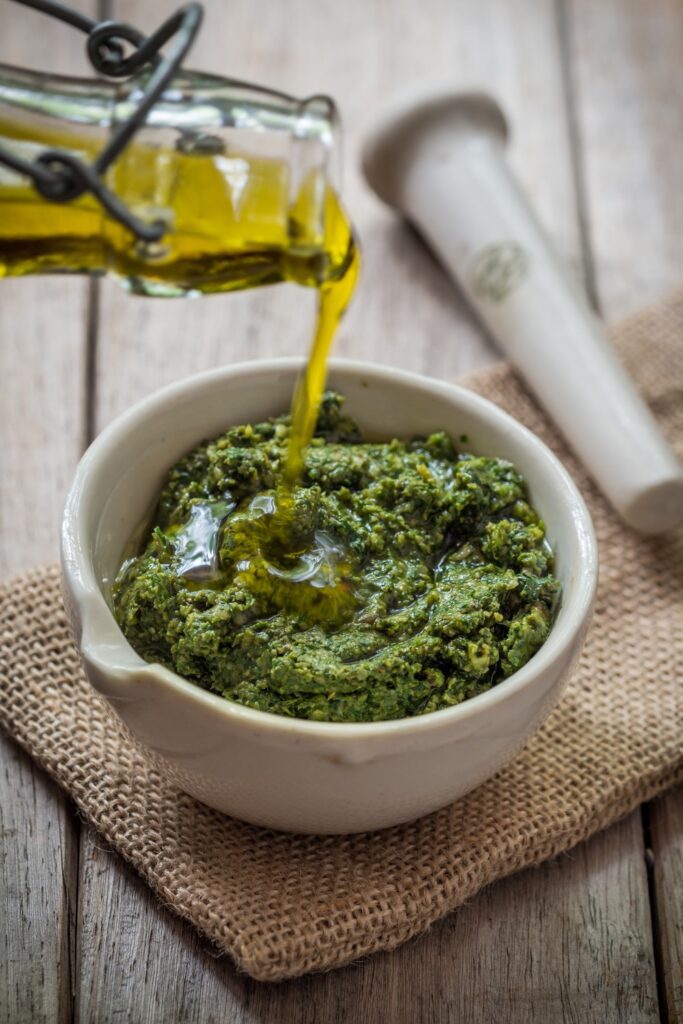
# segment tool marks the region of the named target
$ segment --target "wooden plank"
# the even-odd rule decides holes
[[[3,923],[0,950],[0,1021],[7,1024],[33,1024],[71,1021],[72,974],[75,938],[77,829],[69,804],[54,784],[45,779],[28,757],[2,733],[0,737],[0,887]]]
[[[0,282],[0,377],[3,397],[0,406],[0,433],[5,440],[0,449],[0,573],[1,577],[56,556],[61,508],[68,483],[82,448],[85,331],[88,285],[83,280],[28,280]],[[0,734],[0,917],[3,922],[0,956],[0,1021],[22,1024],[71,1020],[76,890],[77,825],[69,802],[4,734]],[[34,13],[3,5],[0,61],[66,72],[84,67],[82,40],[72,31]]]
[[[669,1024],[683,1024],[683,788],[678,788],[650,804],[646,811],[649,825],[649,837],[653,859],[652,866],[655,901],[655,912],[654,919],[658,935],[659,963],[661,972],[660,985],[664,1005],[662,1019]]]
[[[683,84],[680,71],[683,48],[683,5],[677,0],[602,0],[599,5],[586,0],[567,0],[567,23],[576,128],[581,150],[581,169],[597,291],[603,313],[611,320],[656,297],[680,281],[683,255]],[[679,791],[645,809],[645,818],[653,821],[654,883],[656,911],[653,916],[662,996],[669,1021],[683,1022],[683,860],[676,853],[674,839],[683,837],[683,792]]]
[[[683,49],[683,8],[679,0],[601,0],[567,0],[571,56],[571,77],[575,101],[576,123],[581,146],[581,171],[588,215],[589,237],[603,312],[613,320],[661,295],[680,281],[683,256],[683,78],[680,72]]]
[[[642,840],[637,815],[592,841],[571,857],[496,886],[422,940],[356,968],[281,986],[261,986],[239,978],[224,960],[216,960],[187,928],[159,909],[154,897],[86,833],[82,849],[79,1020],[94,1020],[104,1006],[123,1019],[144,1007],[146,1020],[380,1021],[534,1020],[654,1021],[657,1009]],[[462,87],[482,78],[502,95],[516,131],[511,157],[561,251],[580,269],[581,244],[554,3],[548,0],[533,5],[493,0],[424,0],[418,18],[410,0],[308,4],[300,0],[270,7],[267,15],[245,0],[227,6],[208,2],[206,27],[191,61],[196,66],[275,85],[299,94],[325,89],[339,99],[346,128],[344,194],[365,246],[364,280],[336,347],[339,354],[387,362],[449,379],[492,358],[492,352],[448,283],[415,238],[373,199],[357,172],[360,141],[375,112],[373,102],[416,80],[448,77]],[[99,427],[133,401],[169,380],[219,363],[303,351],[308,337],[312,298],[289,288],[182,303],[144,303],[107,284],[104,288],[96,418]],[[142,5],[126,0],[115,5],[115,15],[152,27],[168,9],[158,0]],[[501,1010],[515,1006],[516,1019]]]
[[[96,834],[90,830],[84,844],[81,876],[80,983],[75,1008],[76,1020],[84,1024],[132,1021],[148,1024],[186,1024],[234,1021],[228,1013],[234,1001],[230,995],[232,988],[240,994],[243,982],[236,978],[232,965],[204,941],[194,929],[163,908],[147,885],[115,854],[103,847]]]

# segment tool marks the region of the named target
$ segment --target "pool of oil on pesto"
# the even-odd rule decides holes
[[[560,592],[542,522],[529,502],[522,476],[508,461],[469,454],[442,432],[406,441],[370,442],[344,412],[342,396],[326,393],[300,485],[283,495],[281,482],[289,432],[289,416],[229,429],[223,436],[198,446],[169,471],[144,548],[123,564],[114,589],[114,611],[126,637],[139,654],[228,699],[258,710],[320,721],[354,722],[396,719],[450,707],[491,688],[524,665],[547,639]]]

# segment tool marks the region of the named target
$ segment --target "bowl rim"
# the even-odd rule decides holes
[[[300,371],[306,361],[300,357],[286,357],[250,361],[214,368],[179,379],[147,395],[112,420],[93,441],[80,460],[66,498],[61,531],[62,574],[67,589],[78,608],[81,626],[79,646],[82,657],[107,673],[151,677],[179,697],[191,700],[231,724],[283,739],[304,737],[345,743],[357,740],[415,736],[474,719],[510,699],[566,656],[588,623],[596,592],[598,563],[597,544],[590,514],[578,488],[561,462],[540,438],[495,403],[460,385],[376,363],[335,358],[329,362],[328,376],[340,373],[372,378],[377,384],[388,381],[435,393],[492,421],[495,429],[512,432],[530,449],[568,501],[568,512],[582,564],[582,571],[575,574],[568,600],[563,598],[556,622],[544,644],[523,667],[488,690],[457,705],[415,716],[374,722],[321,722],[284,716],[244,706],[205,689],[160,664],[145,662],[124,637],[104,596],[85,540],[81,512],[93,466],[106,459],[108,451],[179,397],[200,399],[205,387],[242,378]],[[124,669],[105,658],[93,636],[104,615],[119,641],[112,645],[110,632],[104,649],[108,656],[124,649],[129,660]],[[130,655],[137,659],[133,668]]]

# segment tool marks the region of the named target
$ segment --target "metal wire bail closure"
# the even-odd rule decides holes
[[[203,18],[203,6],[199,3],[190,3],[180,8],[148,37],[126,23],[114,21],[97,22],[55,0],[13,0],[19,3],[61,20],[87,34],[87,54],[93,69],[107,77],[122,78],[130,77],[148,64],[153,69],[138,105],[129,118],[116,128],[107,144],[90,166],[64,150],[54,149],[45,151],[30,163],[0,147],[0,162],[29,177],[40,194],[51,202],[70,202],[87,192],[94,195],[112,218],[120,222],[142,241],[153,242],[161,238],[167,228],[162,221],[147,223],[138,218],[103,182],[102,177],[145,121],[150,111],[175,75],[194,40]],[[170,39],[172,43],[167,57],[159,52]],[[126,56],[125,43],[133,47],[133,52]]]

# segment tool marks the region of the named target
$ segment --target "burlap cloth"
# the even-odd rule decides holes
[[[227,819],[174,788],[150,764],[84,678],[63,612],[56,567],[41,568],[13,579],[0,594],[0,721],[61,785],[110,844],[142,874],[167,906],[190,921],[256,979],[276,980],[334,967],[375,951],[395,947],[471,897],[487,883],[568,849],[683,777],[683,531],[657,540],[644,540],[622,527],[511,371],[501,365],[467,382],[536,431],[558,454],[578,482],[592,510],[600,547],[600,588],[593,625],[578,667],[555,713],[509,766],[459,803],[404,827],[352,837],[317,837],[276,834]],[[613,333],[621,352],[678,452],[683,457],[683,290],[663,304],[628,321]]]

